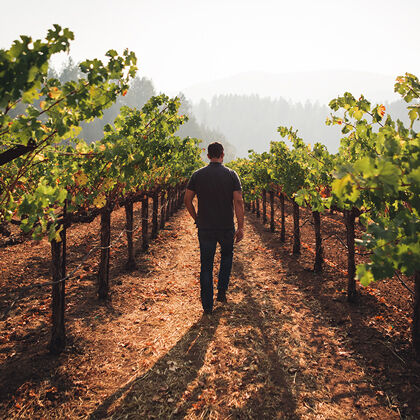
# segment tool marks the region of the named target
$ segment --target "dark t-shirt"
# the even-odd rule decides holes
[[[198,199],[198,204],[197,225],[199,229],[234,229],[233,191],[241,191],[241,186],[239,178],[236,172],[217,162],[211,162],[208,166],[202,168],[194,172],[186,188],[196,192]]]

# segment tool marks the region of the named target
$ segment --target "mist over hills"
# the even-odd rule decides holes
[[[263,97],[282,98],[296,102],[306,102],[307,100],[327,105],[330,100],[347,91],[358,97],[363,93],[366,98],[380,102],[397,100],[398,96],[394,93],[393,88],[397,75],[392,76],[375,73],[356,71],[334,70],[336,71],[311,71],[276,74],[257,71],[251,72],[246,72],[212,81],[204,82],[187,87],[182,90],[185,95],[195,103],[202,99],[211,100],[214,95],[233,94],[245,95],[256,94]]]
[[[329,114],[330,110],[327,106],[307,101],[305,104],[289,102],[282,98],[276,99],[254,95],[217,95],[209,102],[202,100],[191,109],[199,122],[204,126],[213,128],[217,131],[222,133],[235,148],[237,157],[246,157],[250,148],[260,153],[269,150],[270,141],[282,140],[276,128],[281,125],[286,126],[292,126],[299,131],[299,135],[308,143],[320,142],[327,146],[328,150],[333,153],[337,152],[341,132],[338,126],[329,127],[325,125],[326,118]]]
[[[399,118],[408,125],[406,105],[393,90],[395,81],[394,77],[379,74],[347,71],[336,71],[334,72],[301,72],[275,75],[261,72],[249,72],[211,82],[198,84],[184,90],[185,96],[193,102],[192,111],[200,124],[222,133],[235,148],[237,157],[246,157],[249,149],[259,152],[268,151],[271,140],[282,140],[276,130],[278,126],[293,126],[305,142],[313,144],[317,142],[323,143],[331,153],[337,153],[342,135],[340,126],[326,126],[325,121],[332,111],[327,105],[331,99],[350,91],[357,99],[362,93],[373,104],[379,103],[384,104],[394,120]]]
[[[104,128],[106,124],[112,124],[120,112],[121,106],[126,106],[141,109],[151,97],[160,93],[156,91],[152,80],[144,77],[136,76],[131,82],[126,96],[119,96],[114,104],[104,111],[102,118],[95,118],[93,121],[81,123],[82,131],[79,137],[90,143],[103,138]],[[188,115],[188,121],[181,126],[175,134],[181,137],[195,137],[202,141],[200,145],[201,148],[206,148],[209,144],[217,139],[223,143],[225,147],[225,155],[227,161],[235,159],[236,151],[224,134],[199,123],[193,114],[192,107],[190,103],[182,93],[178,93],[181,103],[179,113]],[[50,66],[49,73],[49,78],[57,78],[63,83],[84,77],[77,64],[70,56],[67,61],[60,70]],[[11,114],[17,115],[23,112],[24,104],[18,104]],[[201,158],[206,159],[206,154],[204,151]]]
[[[192,107],[192,112],[202,126],[211,128],[217,132],[223,133],[224,137],[236,148],[236,157],[246,157],[250,148],[258,152],[269,151],[270,141],[282,140],[276,129],[281,125],[298,129],[298,135],[307,143],[313,144],[319,142],[325,145],[330,153],[335,153],[339,150],[340,140],[343,136],[341,132],[341,126],[326,126],[325,121],[332,111],[328,106],[308,101],[304,103],[287,101],[282,98],[274,99],[257,95],[241,95],[228,94],[215,96],[209,102],[203,99]],[[407,128],[410,124],[407,114],[407,105],[403,100],[390,102],[379,102],[385,105],[386,113],[391,115],[394,121],[401,119]],[[414,128],[418,129],[419,124],[415,124]]]
[[[328,100],[349,90],[357,97],[363,92],[366,98],[372,101],[385,104],[386,110],[395,120],[399,118],[408,126],[407,105],[400,100],[389,102],[385,98],[399,98],[392,93],[394,82],[392,77],[382,76],[372,80],[369,89],[366,76],[362,85],[359,79],[353,77],[354,72],[339,72],[342,79],[347,74],[348,80],[333,78],[329,84],[328,73],[316,75],[319,85],[314,85],[313,89],[305,91],[304,87],[314,83],[315,78],[309,77],[300,85],[296,84],[284,87],[283,95],[277,96],[272,92],[279,92],[279,75],[272,75],[263,81],[260,73],[244,73],[237,80],[230,78],[222,79],[223,83],[202,84],[207,90],[198,87],[192,97],[187,91],[176,94],[181,100],[180,114],[189,115],[189,121],[180,128],[176,134],[182,137],[189,136],[202,139],[201,147],[205,149],[210,142],[219,141],[225,145],[226,162],[237,157],[246,157],[250,148],[258,152],[268,151],[271,140],[282,140],[276,130],[279,125],[291,126],[299,130],[298,134],[308,143],[320,142],[326,145],[331,154],[337,152],[342,135],[339,126],[325,126],[325,120],[332,110],[320,100],[312,101],[316,92],[336,90],[336,95],[328,96]],[[83,130],[80,136],[89,142],[102,138],[105,124],[112,123],[123,105],[141,108],[150,97],[158,94],[151,79],[135,77],[126,96],[117,98],[116,103],[104,111],[104,118],[81,124]],[[83,77],[76,63],[71,59],[59,70],[51,69],[50,77],[57,77],[63,82]],[[267,93],[230,93],[240,87],[244,91],[256,91],[264,85]],[[303,74],[289,74],[289,82],[299,79]],[[229,80],[233,81],[230,88],[224,83]],[[288,91],[293,99],[285,99]],[[19,105],[15,111],[19,113]],[[206,160],[206,152],[202,158]],[[358,89],[351,89],[357,85]]]

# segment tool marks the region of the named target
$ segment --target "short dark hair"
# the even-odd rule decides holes
[[[212,142],[214,143],[209,144],[208,148],[208,152],[209,158],[220,158],[222,154],[224,151],[223,145],[221,143],[217,142]]]

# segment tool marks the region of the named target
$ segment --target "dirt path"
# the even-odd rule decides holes
[[[98,408],[94,414],[101,418],[108,408],[112,418],[168,418],[174,417],[260,419],[283,418],[398,418],[397,414],[377,400],[377,390],[371,384],[362,367],[351,357],[340,336],[326,324],[319,310],[299,289],[283,279],[291,275],[273,257],[272,253],[261,245],[261,238],[252,224],[248,223],[247,236],[236,250],[228,304],[217,306],[212,320],[200,319],[201,309],[194,299],[180,303],[185,311],[185,320],[193,321],[182,335],[177,334],[176,344],[155,363],[152,369],[135,378]],[[195,241],[187,247],[185,237],[192,235],[191,223],[187,222],[188,227],[174,245],[173,251],[186,257],[187,265],[179,267],[179,282],[194,289],[197,294],[196,275],[189,266],[198,267],[198,252],[194,249]],[[178,321],[172,318],[174,332]]]
[[[124,253],[122,249],[114,252],[112,303],[105,306],[96,303],[92,284],[72,294],[72,310],[69,315],[69,349],[55,360],[46,354],[44,347],[47,335],[32,346],[28,356],[28,345],[13,347],[15,356],[5,359],[0,378],[4,382],[13,369],[18,379],[9,381],[8,398],[3,397],[0,416],[28,418],[88,418],[141,419],[145,418],[238,419],[399,419],[404,405],[396,403],[367,370],[368,359],[355,350],[346,330],[337,325],[319,301],[298,284],[297,260],[286,253],[281,256],[271,245],[271,234],[256,223],[252,215],[247,217],[246,237],[236,248],[228,304],[217,304],[211,320],[203,318],[199,297],[199,255],[195,229],[185,210],[181,210],[151,246],[149,253],[138,255],[139,270],[131,273],[122,271]],[[122,215],[116,215],[116,223],[123,223]],[[24,370],[32,365],[32,373]]]

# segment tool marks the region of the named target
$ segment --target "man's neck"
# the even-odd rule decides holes
[[[212,158],[211,160],[210,158],[210,163],[223,163],[223,158]]]

